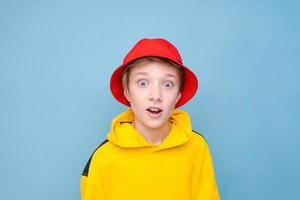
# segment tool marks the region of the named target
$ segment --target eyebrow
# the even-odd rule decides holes
[[[149,75],[149,73],[145,72],[139,72],[135,73],[135,75]],[[176,78],[176,76],[172,74],[168,74],[170,73],[166,74],[167,77],[171,77]]]
[[[171,77],[177,78],[176,77],[176,76],[172,74],[166,74],[166,76]]]
[[[135,73],[135,75],[148,75],[148,73],[146,72],[139,72]]]

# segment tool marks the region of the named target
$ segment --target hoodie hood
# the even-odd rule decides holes
[[[172,123],[172,126],[170,132],[166,138],[164,139],[162,143],[158,145],[147,142],[141,134],[136,130],[132,124],[134,120],[134,115],[130,107],[128,109],[114,118],[111,125],[111,131],[107,134],[106,138],[113,144],[122,148],[134,148],[151,147],[155,147],[155,150],[164,149],[175,147],[185,143],[191,138],[192,134],[192,127],[190,117],[186,111],[180,110],[175,109],[168,120]]]

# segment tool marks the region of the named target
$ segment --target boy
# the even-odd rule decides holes
[[[197,91],[198,82],[194,73],[183,65],[181,57],[175,46],[165,39],[159,38],[150,39],[145,38],[136,43],[123,60],[123,64],[116,69],[111,76],[110,87],[113,96],[121,103],[129,107],[128,109],[113,119],[111,129],[106,138],[94,152],[86,165],[81,177],[81,195],[83,200],[216,200],[220,199],[214,175],[213,165],[208,146],[204,138],[192,129],[191,121],[187,112],[175,109],[189,101]]]

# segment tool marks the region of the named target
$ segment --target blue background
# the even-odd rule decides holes
[[[300,169],[299,151],[300,117],[300,38],[300,1],[253,0],[249,1],[120,1],[57,1],[0,1],[0,107],[0,150],[1,160],[0,171],[1,179],[0,183],[1,199],[12,200],[69,200],[80,199],[79,185],[81,172],[92,152],[104,139],[110,128],[111,119],[127,108],[112,98],[109,89],[109,79],[112,72],[121,62],[126,53],[136,41],[144,37],[164,37],[176,45],[182,54],[184,63],[197,73],[200,83],[198,93],[189,103],[181,108],[189,112],[193,123],[193,128],[204,135],[209,144],[213,159],[216,177],[222,199],[233,200],[300,199],[299,187]]]

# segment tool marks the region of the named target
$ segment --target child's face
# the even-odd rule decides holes
[[[131,104],[131,108],[135,116],[135,124],[139,124],[139,127],[143,127],[146,129],[157,129],[161,128],[168,123],[168,120],[174,109],[176,104],[182,95],[179,91],[180,81],[178,69],[163,63],[154,62],[136,66],[131,69],[129,76],[129,81],[128,86],[129,92],[126,88],[124,91],[125,96],[130,103]],[[152,106],[159,109],[158,111],[154,110],[149,110]]]

